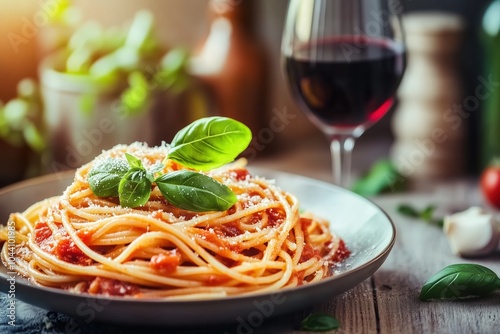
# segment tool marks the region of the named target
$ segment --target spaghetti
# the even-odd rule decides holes
[[[123,158],[125,152],[132,153],[148,167],[164,161],[166,147],[149,148],[139,143],[128,146],[121,145],[103,153],[93,161],[77,169],[73,182],[61,196],[50,198],[33,205],[24,212],[11,214],[9,220],[16,225],[16,270],[36,284],[89,294],[151,298],[195,299],[268,292],[317,281],[329,276],[331,265],[350,255],[341,239],[330,232],[328,222],[309,213],[299,213],[299,203],[294,196],[279,189],[272,181],[250,175],[243,160],[205,173],[233,190],[238,201],[227,211],[195,212],[179,209],[168,202],[154,185],[147,204],[132,209],[120,206],[117,198],[100,198],[94,195],[88,184],[87,175],[94,162],[107,158]],[[163,173],[186,168],[167,159]],[[7,243],[4,243],[1,255],[3,262],[8,263]],[[7,240],[7,228],[0,229],[0,240]]]

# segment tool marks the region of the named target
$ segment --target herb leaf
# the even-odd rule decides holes
[[[124,175],[119,184],[119,190],[118,188],[119,195],[120,205],[124,207],[135,207],[143,205],[148,201],[150,196],[151,190],[151,182],[147,176],[147,172],[143,169],[139,169],[135,168],[130,170]]]
[[[405,204],[402,204],[398,206],[397,211],[399,213],[402,215],[413,218],[419,218],[420,216],[420,212],[418,211],[413,207],[409,205]]]
[[[352,188],[353,191],[365,197],[374,196],[380,193],[391,192],[396,192],[404,190],[406,187],[406,178],[401,175],[397,170],[394,164],[390,160],[385,159],[377,161],[368,172],[356,181]]]
[[[444,223],[443,219],[435,218],[433,217],[436,209],[435,205],[430,205],[420,211],[411,206],[407,204],[402,204],[397,207],[397,212],[404,216],[412,218],[420,219],[431,225],[434,225],[441,228],[443,227]]]
[[[335,318],[330,315],[317,313],[319,314],[311,314],[306,317],[301,323],[300,328],[302,330],[308,331],[319,332],[327,331],[337,329],[340,327],[340,322]]]
[[[475,264],[455,264],[446,267],[431,277],[422,288],[419,298],[424,301],[435,299],[454,299],[468,297],[487,295],[500,287],[500,278],[491,270],[483,266]]]
[[[142,161],[138,158],[128,153],[125,153],[125,156],[129,164],[131,169],[139,169],[143,170],[145,169],[143,166]]]
[[[168,158],[177,162],[187,167],[199,170],[210,170],[221,166],[234,160],[250,143],[252,136],[250,129],[244,124],[229,118],[223,117],[209,117],[202,118],[192,123],[178,132],[172,141]]]
[[[211,211],[223,211],[229,209],[237,200],[236,195],[226,186],[220,183],[214,179],[201,173],[183,170],[161,175],[155,181],[161,193],[170,203],[179,208],[186,210],[198,212]]]
[[[105,197],[118,196],[118,190],[120,181],[129,169],[129,166],[125,160],[108,158],[109,159],[99,160],[95,162],[88,174],[88,180],[90,188],[95,195],[99,197]]]

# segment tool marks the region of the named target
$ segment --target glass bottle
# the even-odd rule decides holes
[[[500,157],[500,58],[500,0],[494,0],[487,8],[484,14],[482,24],[482,42],[484,49],[484,62],[483,81],[486,83],[482,90],[484,93],[484,106],[482,122],[482,146],[481,163],[482,167],[486,166],[495,157]]]
[[[214,110],[215,114],[233,118],[240,121],[249,126],[255,137],[263,125],[266,108],[266,59],[264,50],[253,30],[253,2],[238,0],[210,0],[209,5],[210,28],[207,36],[196,51],[191,61],[190,72],[207,86],[215,102]]]

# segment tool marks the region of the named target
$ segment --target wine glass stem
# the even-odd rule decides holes
[[[352,156],[352,152],[354,145],[355,141],[354,137],[350,136],[332,136],[331,139],[331,146],[330,144],[332,158],[333,178],[334,183],[342,187],[347,188],[350,183],[350,179]]]

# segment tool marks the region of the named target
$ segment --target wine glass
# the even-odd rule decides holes
[[[355,141],[365,130],[384,116],[393,105],[395,93],[403,75],[406,63],[406,51],[400,17],[402,7],[397,0],[290,0],[286,20],[282,43],[282,55],[284,59],[284,65],[293,96],[312,122],[318,126],[331,141],[332,162],[334,183],[345,187],[349,185],[352,152]]]

